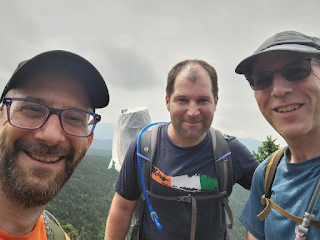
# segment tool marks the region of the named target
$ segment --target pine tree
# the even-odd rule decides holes
[[[70,237],[70,240],[77,240],[81,239],[79,237],[78,230],[76,230],[71,224],[67,224],[63,226],[62,227],[66,234]]]
[[[253,153],[259,162],[261,162],[271,155],[274,152],[280,148],[280,146],[279,144],[275,144],[275,141],[278,139],[272,139],[272,138],[271,134],[270,136],[267,136],[267,140],[261,143],[264,144],[260,147],[258,147],[258,151],[256,154],[254,150]]]

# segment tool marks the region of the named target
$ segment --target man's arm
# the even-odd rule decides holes
[[[105,238],[105,240],[124,240],[129,230],[129,229],[131,222],[132,215],[134,211],[136,203],[136,201],[131,201],[124,198],[120,195],[116,192],[112,202],[109,214],[106,225]]]
[[[253,236],[248,230],[247,232],[247,240],[259,240]]]

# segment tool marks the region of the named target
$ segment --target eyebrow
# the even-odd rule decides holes
[[[208,95],[203,95],[196,97],[199,99],[205,99],[203,98],[207,99],[211,97]],[[181,98],[188,98],[188,96],[186,95],[178,95],[174,97],[174,99]]]
[[[50,105],[51,102],[43,98],[31,96],[26,96],[28,97],[24,97],[24,99],[30,100],[46,105]],[[65,109],[75,109],[89,111],[93,112],[91,107],[90,106],[87,110],[79,107],[73,106],[69,106],[66,108],[62,108]]]

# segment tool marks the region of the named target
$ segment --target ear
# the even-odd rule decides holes
[[[214,98],[213,110],[215,113],[217,105],[218,101],[218,96]]]
[[[91,145],[93,140],[94,133],[93,133],[89,136],[88,141],[88,143],[84,157],[85,156],[86,156]],[[83,159],[85,158],[81,159],[81,161],[85,160]]]
[[[170,111],[170,100],[167,95],[166,98],[165,97],[166,101],[167,110]]]
[[[94,135],[94,131],[90,136],[88,140],[88,146],[87,148],[88,150],[91,145],[93,140]]]

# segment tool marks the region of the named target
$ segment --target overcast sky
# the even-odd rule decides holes
[[[278,143],[284,146],[284,141],[269,125],[262,116],[254,99],[253,92],[243,77],[234,73],[236,65],[255,50],[264,40],[278,32],[286,30],[296,30],[312,36],[320,37],[320,1],[276,0],[261,1],[231,0],[222,1],[210,0],[189,1],[185,0],[138,1],[128,0],[124,1],[92,0],[62,0],[48,1],[42,0],[18,1],[0,0],[1,53],[0,58],[0,90],[3,88],[20,61],[30,58],[42,52],[57,49],[67,50],[79,54],[88,60],[100,71],[108,86],[110,93],[110,103],[108,107],[98,111],[102,116],[102,121],[115,124],[122,109],[129,107],[148,107],[153,122],[170,120],[165,104],[165,90],[167,74],[176,63],[186,59],[203,59],[217,69],[219,86],[219,100],[213,126],[228,134],[243,138],[248,137],[264,141],[269,134],[278,139]]]

